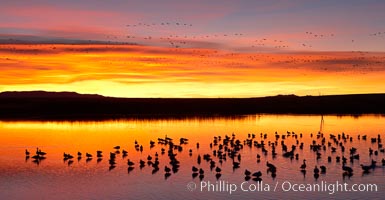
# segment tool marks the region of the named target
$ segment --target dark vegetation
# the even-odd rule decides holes
[[[385,94],[365,94],[343,95],[315,96],[309,96],[281,95],[269,97],[251,98],[118,98],[106,97],[98,95],[88,95],[71,92],[55,92],[33,91],[31,92],[4,92],[0,93],[0,119],[5,120],[92,120],[130,118],[174,118],[204,116],[228,116],[252,114],[264,113],[273,114],[335,114],[340,115],[381,114],[385,114]]]

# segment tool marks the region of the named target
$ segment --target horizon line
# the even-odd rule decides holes
[[[37,90],[18,90],[10,91],[12,90],[8,90],[4,91],[0,91],[0,96],[1,98],[1,94],[10,93],[46,93],[56,94],[63,93],[79,95],[91,96],[97,96],[107,98],[115,98],[136,99],[247,99],[258,98],[279,97],[281,96],[286,97],[290,96],[301,97],[317,97],[338,96],[359,95],[381,95],[381,94],[385,95],[385,92],[367,93],[356,93],[334,94],[330,94],[310,95],[284,94],[280,94],[261,96],[236,97],[182,97],[135,97],[113,96],[109,96],[101,94],[95,93],[84,93],[73,91],[64,90],[62,91]]]

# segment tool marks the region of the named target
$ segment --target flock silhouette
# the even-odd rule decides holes
[[[140,66],[148,64],[163,66],[173,66],[177,65],[185,66],[198,65],[204,67],[215,69],[216,66],[220,66],[230,70],[234,68],[253,68],[258,69],[259,65],[292,69],[299,69],[303,68],[318,71],[354,73],[364,74],[373,72],[382,71],[385,65],[385,57],[382,53],[378,53],[363,51],[357,51],[334,53],[321,53],[298,54],[288,53],[272,54],[258,51],[250,53],[231,52],[212,49],[194,47],[194,41],[186,40],[182,37],[175,35],[170,35],[157,40],[163,41],[175,48],[167,48],[155,50],[148,49],[153,56],[146,58],[130,56],[126,58],[115,58],[112,60],[107,59],[100,61],[102,65],[112,66],[129,65]],[[86,46],[68,47],[52,44],[51,43],[49,48],[39,48],[34,45],[30,46],[17,47],[8,45],[0,45],[0,51],[7,51],[13,54],[31,54],[35,55],[42,54],[49,52],[52,53],[66,51],[76,53],[84,53],[88,54],[97,51],[105,50],[122,52],[135,50],[133,46],[117,45],[114,46],[105,44],[105,46],[93,47]],[[250,42],[251,48],[257,48],[261,47],[271,49],[279,49],[291,47],[289,43],[278,39],[263,38]],[[0,60],[6,62],[14,62],[22,59],[19,57],[5,57]],[[170,57],[169,54],[184,57],[189,57],[189,59],[175,59],[175,57]],[[301,45],[306,48],[311,48],[312,44],[304,43]],[[154,40],[154,37],[147,36],[145,40]],[[215,73],[221,73],[216,70]],[[162,71],[169,69],[163,69],[162,67]]]
[[[287,49],[293,46],[297,48],[312,48],[313,46],[311,43],[312,40],[325,39],[331,39],[336,37],[336,34],[331,32],[327,33],[322,33],[314,31],[306,31],[303,40],[307,42],[297,43],[293,43],[286,42],[281,39],[275,38],[266,38],[256,39],[253,41],[249,41],[250,47],[253,49],[257,47],[271,47],[275,49]],[[164,40],[168,42],[172,46],[170,47],[179,48],[185,46],[196,39],[208,39],[215,42],[215,40],[221,40],[236,37],[241,37],[247,35],[243,33],[217,33],[213,34],[193,35],[183,34],[185,35],[172,34],[168,36],[152,36],[144,37],[140,36],[128,35],[124,38],[124,36],[121,36],[121,39],[154,39]],[[174,22],[147,23],[139,22],[140,23],[129,24],[125,25],[129,32],[133,32],[139,28],[143,31],[152,32],[161,29],[165,29],[167,33],[171,31],[180,32],[173,28],[185,28],[194,26],[190,23]],[[369,36],[381,37],[385,36],[385,32],[378,31],[374,33],[369,34]],[[356,42],[354,38],[350,39],[352,43]],[[187,29],[185,31],[189,32]]]
[[[151,45],[171,47],[161,50],[174,54],[180,54],[189,56],[195,58],[196,63],[210,67],[219,65],[234,68],[245,66],[258,66],[262,63],[272,66],[281,65],[288,68],[298,68],[316,65],[311,69],[319,71],[344,72],[358,72],[363,74],[373,71],[382,71],[385,63],[383,55],[378,53],[363,51],[355,51],[353,47],[349,55],[336,53],[326,54],[302,54],[298,55],[286,52],[291,49],[304,49],[309,50],[314,47],[313,42],[321,39],[327,41],[337,37],[339,35],[332,32],[298,31],[301,38],[295,41],[286,41],[282,38],[275,36],[256,36],[256,38],[245,33],[238,32],[228,33],[215,33],[199,34],[193,35],[194,31],[189,29],[197,26],[187,22],[172,22],[143,22],[128,24],[125,27],[120,33],[113,33],[105,34],[106,43],[100,43],[107,46],[99,47],[114,51],[124,51],[124,48],[112,48],[110,44],[124,44],[137,45],[144,42]],[[110,61],[106,60],[102,64],[111,65],[117,64],[136,65],[140,62],[144,64],[149,63],[156,65],[191,65],[189,59],[177,61],[166,55],[156,54],[156,56],[142,60],[134,59],[131,61],[126,59]],[[46,53],[48,49],[41,49],[34,46],[26,48],[17,48],[13,46],[5,45],[0,45],[0,51],[9,51],[17,54],[21,53],[32,54]],[[237,43],[250,52],[246,54],[238,52],[221,51],[215,46],[211,46],[225,43],[230,45],[238,40],[243,42]],[[87,47],[81,48],[61,47],[51,43],[50,52],[59,52],[63,48],[67,51],[83,53],[92,53],[93,48]],[[381,37],[385,36],[385,32],[381,31],[377,31],[367,35],[371,37]],[[285,50],[278,55],[266,53],[266,50]],[[356,38],[345,38],[350,43],[356,43]],[[6,58],[0,58],[6,62],[15,61],[7,56]],[[132,51],[132,49],[127,48],[126,51]]]
[[[309,134],[312,140],[310,144],[304,144],[301,139],[303,135],[287,131],[286,135],[275,133],[272,138],[268,138],[268,134],[260,134],[259,138],[254,134],[248,134],[247,138],[243,140],[238,139],[234,133],[230,136],[215,136],[209,144],[209,148],[211,152],[199,153],[196,157],[196,161],[191,160],[192,166],[186,167],[191,169],[192,179],[198,178],[202,180],[208,175],[205,171],[210,170],[214,175],[216,179],[222,178],[222,167],[225,165],[230,165],[234,171],[242,167],[244,168],[244,180],[262,181],[264,171],[274,179],[280,171],[278,167],[273,164],[274,160],[277,156],[281,156],[286,159],[295,160],[302,158],[302,164],[299,166],[291,166],[291,169],[297,169],[305,177],[309,168],[306,158],[301,155],[303,149],[308,145],[317,162],[323,159],[331,164],[335,159],[335,164],[340,166],[343,178],[354,176],[353,168],[348,165],[360,160],[363,156],[367,156],[371,159],[371,163],[367,165],[361,164],[362,174],[369,174],[377,168],[385,168],[385,158],[380,159],[381,165],[376,163],[379,158],[379,153],[384,154],[384,149],[382,143],[382,139],[380,135],[370,138],[370,144],[376,146],[376,148],[369,147],[367,153],[360,152],[354,147],[345,150],[345,144],[354,141],[353,137],[343,133],[338,135],[330,134],[327,138],[320,131],[317,135]],[[178,159],[178,155],[183,153],[187,147],[190,159],[193,159],[192,155],[201,147],[200,142],[195,145],[195,151],[189,144],[189,139],[185,138],[175,140],[166,136],[163,138],[158,138],[156,142],[151,140],[149,146],[150,149],[157,147],[160,152],[156,151],[155,154],[149,154],[146,159],[140,159],[138,163],[128,158],[129,152],[119,146],[113,147],[109,154],[108,158],[109,170],[113,170],[119,161],[115,158],[120,157],[126,159],[128,174],[138,166],[140,170],[145,167],[152,169],[152,175],[163,169],[165,180],[173,174],[178,173],[181,163]],[[255,171],[250,170],[253,166],[242,166],[242,152],[245,147],[259,149],[262,154],[258,153],[254,154],[256,163],[260,163],[263,155],[266,159],[266,168]],[[76,156],[63,152],[63,161],[70,167],[76,159],[79,163],[85,154],[86,163],[93,161],[94,156],[92,153],[86,152],[87,153],[78,152]],[[26,161],[32,158],[32,162],[38,165],[47,158],[47,153],[38,148],[33,156],[27,148],[25,151]],[[326,165],[315,165],[313,169],[314,178],[318,179],[321,174],[325,175],[327,171]],[[143,145],[135,141],[134,147],[137,152],[143,153],[144,149]],[[96,155],[97,163],[101,162],[105,156],[102,151],[97,150]],[[289,138],[294,139],[295,143],[289,148],[285,141]],[[356,140],[368,141],[368,139],[366,135],[358,135]],[[159,157],[162,156],[167,156],[168,162],[161,163]],[[208,163],[208,169],[204,166],[202,162]],[[278,152],[279,147],[281,148],[281,153]],[[272,159],[267,159],[269,154]]]
[[[107,34],[106,37],[109,43],[128,40],[133,44],[138,44],[142,41],[151,40],[162,41],[174,48],[188,48],[198,40],[214,42],[229,39],[238,39],[236,38],[249,39],[245,37],[247,34],[238,32],[234,33],[220,33],[198,34],[192,35],[188,33],[191,27],[195,27],[193,24],[185,22],[160,22],[156,23],[152,22],[140,22],[124,25],[128,34],[121,33],[117,34]],[[275,49],[279,49],[286,50],[290,47],[308,49],[313,47],[310,40],[319,39],[326,39],[335,38],[336,34],[334,33],[319,33],[312,31],[306,31],[303,38],[305,42],[300,43],[294,42],[286,42],[278,38],[263,38],[251,40],[248,43],[252,49],[264,50],[263,47],[269,47]],[[159,30],[163,30],[162,32],[168,33],[171,32],[180,33],[180,30],[184,30],[188,34],[179,34],[159,35]],[[372,36],[381,36],[385,35],[385,32],[376,32],[368,35]],[[143,36],[142,32],[155,33],[153,36]],[[356,40],[352,39],[350,40],[353,42]]]
[[[142,22],[127,24],[120,32],[104,34],[105,38],[100,41],[90,41],[91,44],[95,43],[105,45],[105,50],[118,51],[124,51],[124,48],[112,48],[111,45],[125,44],[133,46],[139,45],[144,46],[148,45],[158,47],[172,47],[161,49],[167,53],[187,55],[196,58],[196,63],[210,67],[216,65],[222,65],[231,68],[246,66],[259,66],[263,61],[270,66],[281,65],[288,68],[298,68],[312,64],[319,64],[311,69],[313,70],[339,72],[358,72],[364,74],[373,71],[382,71],[385,63],[383,55],[374,52],[362,51],[357,51],[354,44],[358,40],[355,38],[350,38],[340,35],[347,42],[346,46],[352,49],[349,55],[340,54],[335,52],[330,54],[305,54],[297,55],[290,53],[290,50],[311,50],[316,49],[313,43],[320,40],[327,42],[334,42],[334,38],[339,37],[338,33],[330,32],[304,31],[298,30],[298,39],[289,41],[286,41],[278,36],[265,36],[258,34],[254,36],[237,31],[226,33],[198,33],[191,28],[198,27],[188,22],[177,22],[165,21],[163,22]],[[134,59],[130,61],[126,59],[109,61],[108,59],[102,62],[107,65],[120,64],[138,65],[138,62],[165,65],[191,65],[188,59],[180,61],[176,61],[166,55],[156,54],[156,56],[142,60]],[[33,54],[46,53],[48,49],[41,49],[34,46],[26,48],[18,48],[8,45],[0,45],[0,51],[7,51],[18,54],[20,53]],[[59,52],[63,48],[67,51],[83,53],[92,53],[93,48],[87,47],[81,48],[63,47],[58,47],[53,43],[49,53]],[[375,31],[367,35],[375,40],[381,39],[385,34],[383,31]],[[236,50],[231,53],[227,51],[234,43],[238,46],[237,49],[249,51],[245,54]],[[6,62],[14,61],[14,59],[8,57],[0,58]],[[283,50],[278,55],[268,53],[274,50]],[[132,49],[127,48],[126,51],[132,51]]]

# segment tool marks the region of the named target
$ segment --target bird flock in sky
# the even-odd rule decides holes
[[[154,39],[167,40],[171,47],[179,48],[182,47],[196,39],[207,40],[215,41],[215,39],[237,39],[233,37],[241,37],[247,35],[243,33],[222,33],[220,34],[191,35],[183,34],[185,35],[172,34],[157,38],[154,36],[147,36],[147,37],[131,35],[127,35],[126,38],[131,39],[138,39],[138,38],[147,40],[150,39]],[[275,49],[287,49],[293,46],[308,49],[314,46],[310,43],[299,43],[301,44],[290,43],[281,39],[277,39],[264,37],[265,38],[255,39],[254,41],[250,41],[247,43],[252,45],[248,46],[252,48],[261,47],[265,47],[269,46]],[[135,31],[139,28],[143,28],[142,32],[150,32],[165,27],[166,32],[169,31],[175,31],[175,29],[170,29],[170,27],[183,27],[191,27],[194,25],[190,23],[176,22],[163,22],[161,23],[143,23],[129,24],[125,26],[130,29],[128,31]],[[311,31],[306,31],[304,39],[330,39],[335,37],[337,35],[334,33],[322,33]],[[384,36],[385,32],[374,32],[376,33],[369,34],[369,36]],[[355,42],[355,39],[351,39],[351,42]]]
[[[186,55],[195,59],[200,65],[213,66],[222,66],[230,68],[246,68],[263,64],[278,66],[291,69],[300,68],[308,68],[315,70],[337,72],[358,72],[364,74],[373,71],[382,71],[385,67],[385,56],[381,53],[353,50],[349,52],[349,55],[342,53],[319,53],[313,45],[312,41],[321,39],[326,40],[335,38],[336,34],[332,32],[324,32],[306,31],[299,34],[299,37],[303,37],[303,42],[299,41],[296,43],[277,38],[259,36],[251,40],[249,35],[240,32],[215,34],[201,34],[193,35],[194,31],[185,29],[193,29],[195,25],[185,22],[172,22],[150,23],[139,22],[126,25],[124,31],[119,34],[109,34],[105,35],[107,42],[95,43],[105,45],[104,49],[110,51],[124,51],[126,48],[117,48],[110,46],[116,44],[125,44],[133,46],[166,47],[162,50],[166,54],[174,54],[182,56]],[[115,64],[137,64],[170,65],[191,65],[191,61],[174,59],[173,59],[161,53],[152,58],[142,58],[132,57],[133,61],[129,61],[130,55],[127,55],[127,59],[120,60],[103,60],[104,64],[114,65]],[[43,50],[36,46],[22,48],[6,45],[0,45],[0,52],[9,52],[19,54],[30,54],[35,55],[48,52]],[[76,53],[90,53],[94,51],[103,51],[98,47],[89,47],[79,48],[65,47],[65,51]],[[52,45],[49,53],[61,52],[64,50],[54,44],[49,44]],[[14,62],[21,58],[12,58],[5,56],[0,59],[6,63]],[[291,53],[295,48],[298,51],[304,50],[315,53],[297,55]],[[377,31],[368,35],[371,37],[381,37],[385,36],[385,32],[381,32]],[[233,44],[238,45],[235,49],[226,45],[232,45]],[[190,35],[181,33],[191,33]],[[353,44],[355,39],[351,39]],[[241,41],[239,46],[238,41]]]

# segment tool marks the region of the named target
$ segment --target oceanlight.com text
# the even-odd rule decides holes
[[[187,188],[189,191],[210,192],[223,192],[231,194],[238,191],[239,192],[323,192],[327,193],[331,195],[340,192],[377,192],[378,188],[377,184],[365,183],[357,183],[351,184],[337,181],[331,182],[321,181],[317,183],[296,183],[288,181],[278,182],[268,184],[262,181],[258,182],[254,182],[246,181],[240,183],[236,183],[227,181],[200,181],[199,183],[191,182],[187,184]]]

